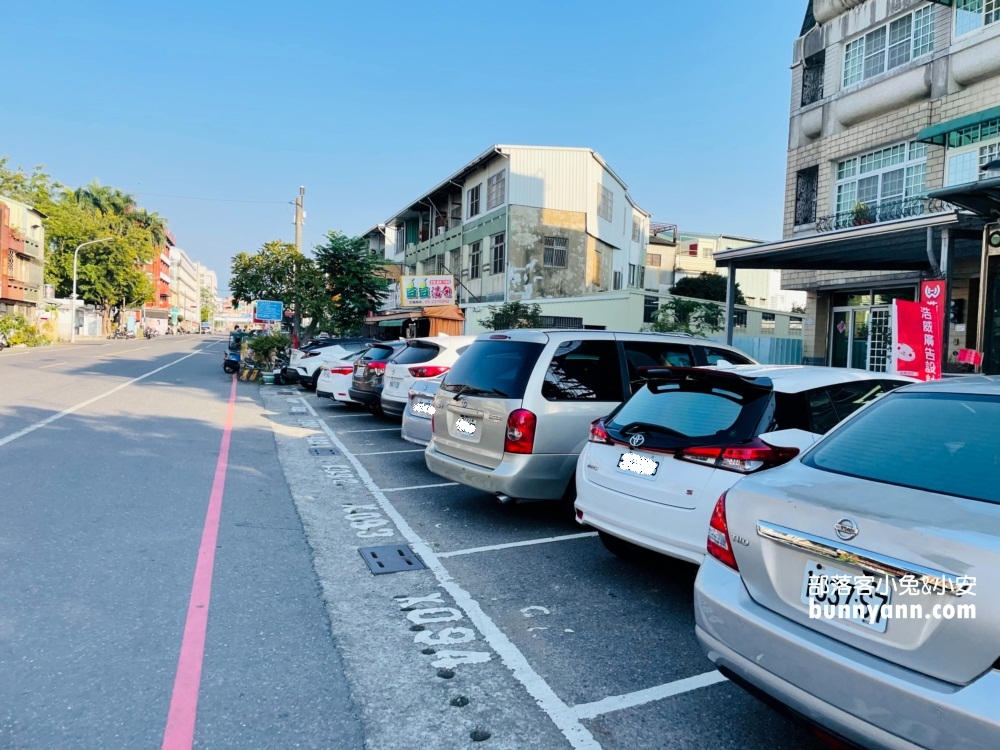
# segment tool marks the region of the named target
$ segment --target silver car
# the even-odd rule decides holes
[[[780,704],[837,737],[871,748],[938,748],[951,750],[1000,747],[1000,498],[1000,377],[972,376],[903,387],[863,407],[798,458],[765,473],[743,479],[718,500],[708,531],[708,553],[694,585],[697,635],[710,659],[731,680]]]
[[[441,377],[427,379],[417,379],[408,390],[408,402],[403,411],[401,429],[401,438],[417,445],[425,446],[429,443],[431,436],[431,419],[434,412],[433,400],[438,391],[442,381]]]
[[[489,492],[505,502],[512,499],[553,500],[575,496],[573,479],[577,458],[586,443],[591,422],[606,415],[645,383],[644,369],[661,368],[666,365],[684,367],[712,365],[724,361],[734,364],[754,364],[753,360],[737,349],[688,335],[561,329],[496,331],[479,335],[447,374],[434,401],[433,436],[425,454],[427,467],[441,477]]]

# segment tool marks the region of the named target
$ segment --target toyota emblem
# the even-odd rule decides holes
[[[857,536],[859,532],[857,525],[855,522],[848,518],[843,518],[835,524],[835,530],[838,536],[844,540],[850,540]]]
[[[637,448],[644,444],[645,440],[644,435],[640,434],[635,434],[629,439],[629,443],[632,447]]]

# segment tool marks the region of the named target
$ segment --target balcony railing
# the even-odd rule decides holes
[[[8,300],[21,301],[35,301],[38,295],[39,289],[39,285],[26,282],[11,278],[3,278],[0,284],[0,298]]]
[[[816,231],[825,232],[865,225],[908,218],[929,214],[957,210],[953,205],[940,200],[923,197],[913,197],[870,204],[859,204],[850,210],[819,218],[816,223]]]

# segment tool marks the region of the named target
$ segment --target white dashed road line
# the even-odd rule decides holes
[[[412,490],[458,486],[458,483],[454,482],[447,482],[443,483],[419,485],[403,487],[385,488],[381,489],[382,492],[394,492]]]
[[[597,536],[597,532],[586,532],[577,534],[522,541],[466,549],[449,552],[440,552],[436,554],[440,558],[444,558],[499,550],[511,548],[529,546],[554,542],[579,539]]]

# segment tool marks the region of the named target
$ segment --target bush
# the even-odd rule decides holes
[[[249,350],[253,353],[255,363],[265,365],[273,365],[277,353],[286,349],[291,345],[291,339],[289,335],[284,333],[272,333],[270,334],[254,336],[250,338],[247,345]]]
[[[52,344],[52,338],[40,332],[21,314],[10,314],[0,317],[0,329],[10,346],[25,345],[32,347]]]

